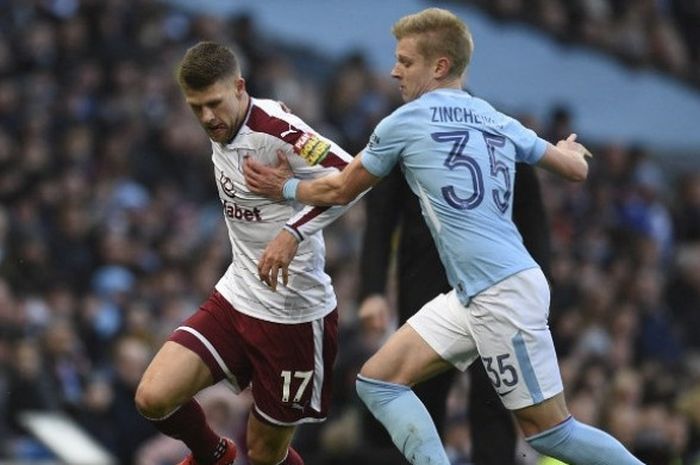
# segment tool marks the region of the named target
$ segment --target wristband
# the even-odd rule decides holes
[[[296,193],[298,185],[301,181],[297,178],[289,178],[284,184],[282,190],[282,195],[284,199],[289,200],[296,200]]]

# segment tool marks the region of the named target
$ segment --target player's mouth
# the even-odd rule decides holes
[[[218,137],[224,136],[226,133],[227,129],[226,125],[221,124],[219,125],[207,128],[207,129],[210,135]]]

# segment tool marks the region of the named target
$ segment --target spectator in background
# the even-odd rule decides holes
[[[698,52],[698,21],[700,17],[700,8],[695,0],[677,0],[657,2],[650,0],[631,1],[599,0],[566,1],[560,0],[500,0],[496,1],[470,0],[502,19],[520,19],[532,23],[560,39],[587,43],[620,57],[629,63],[636,65],[653,66],[700,86],[700,56]]]
[[[57,410],[61,407],[62,400],[51,377],[45,376],[46,369],[43,365],[41,354],[35,341],[29,340],[19,340],[14,347],[14,351],[12,359],[12,367],[7,385],[9,395],[7,400],[8,414],[11,419],[13,428],[20,428],[19,416],[23,411],[40,410],[52,411]]]
[[[691,241],[695,242],[700,241],[700,173],[686,173],[681,176],[678,189],[677,207],[674,216],[674,230],[676,234],[676,238],[681,241]]]

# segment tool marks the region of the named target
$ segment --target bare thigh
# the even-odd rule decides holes
[[[179,344],[172,341],[167,341],[158,352],[146,370],[139,385],[136,396],[136,403],[139,408],[147,417],[158,418],[169,413],[178,406],[186,402],[198,392],[214,382],[208,366],[192,351]]]
[[[409,324],[403,324],[389,339],[362,367],[360,374],[365,377],[403,385],[412,386],[430,378],[452,367],[450,363],[441,358]]]

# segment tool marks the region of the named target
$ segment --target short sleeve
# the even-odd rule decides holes
[[[523,162],[533,165],[537,163],[543,156],[548,146],[548,142],[540,137],[532,130],[525,127],[518,121],[509,117],[503,129],[504,134],[508,139],[512,141],[515,146],[516,152],[516,161]]]
[[[376,127],[369,140],[368,144],[363,151],[361,161],[363,166],[372,174],[379,177],[384,177],[391,171],[398,161],[406,142],[399,129],[401,127],[398,115],[395,113],[383,119]]]

